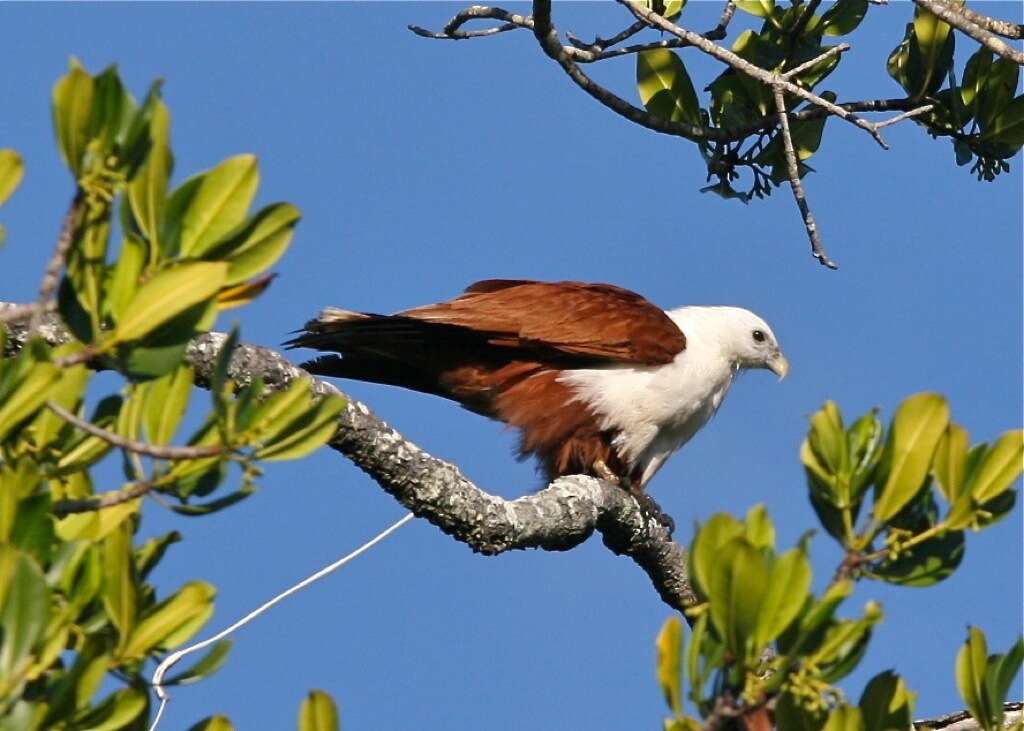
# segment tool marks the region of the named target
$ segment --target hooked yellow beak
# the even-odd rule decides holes
[[[789,362],[781,352],[777,352],[772,358],[767,361],[767,365],[768,369],[778,376],[779,380],[784,379],[789,371]]]

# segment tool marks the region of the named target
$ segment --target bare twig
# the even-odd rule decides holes
[[[978,12],[964,5],[958,8],[958,12],[971,22],[988,31],[1007,38],[1017,40],[1024,38],[1024,25],[991,17]]]
[[[56,501],[52,507],[52,512],[58,518],[62,518],[72,514],[98,511],[110,507],[131,501],[144,495],[154,487],[154,483],[146,481],[134,483],[128,487],[120,490],[111,491],[87,498]]]
[[[740,72],[770,87],[780,84],[786,92],[795,95],[868,132],[884,149],[889,149],[874,124],[839,106],[801,87],[747,61],[731,51],[719,46],[700,35],[673,24],[635,0],[616,0],[628,8],[635,16],[648,22],[654,27],[659,28],[677,37],[688,41],[695,47],[730,66]],[[535,10],[535,21],[538,16]]]
[[[724,8],[717,25],[714,29],[705,33],[704,36],[710,40],[721,40],[725,38],[727,34],[727,29],[735,13],[736,9],[735,0],[727,0]]]
[[[799,175],[799,167],[791,135],[784,97],[783,84],[780,82],[774,86],[773,90],[783,144],[787,166],[787,171],[792,191],[798,207],[802,215],[807,233],[811,243],[811,251],[813,256],[823,265],[831,269],[838,269],[837,264],[828,257],[824,251],[819,232],[805,195]]]
[[[607,39],[603,39],[599,36],[591,43],[587,43],[582,41],[569,32],[565,33],[567,38],[573,46],[581,50],[592,51],[603,51],[610,47],[618,44],[647,28],[647,24],[640,21],[637,21],[622,31]]]
[[[827,59],[850,50],[851,46],[845,42],[833,47],[816,57],[805,62],[780,75],[784,79],[789,80]]]
[[[82,204],[81,195],[76,195],[63,220],[55,248],[50,260],[47,265],[40,285],[36,308],[32,313],[30,328],[33,332],[38,329],[42,314],[49,302],[57,283],[73,240]]]
[[[191,460],[207,458],[224,454],[228,451],[224,446],[218,445],[182,446],[167,446],[153,445],[128,438],[107,430],[77,416],[53,402],[49,402],[45,405],[54,413],[77,428],[110,444],[135,454],[169,460]]]
[[[998,55],[1020,65],[1024,65],[1024,53],[1014,48],[999,38],[993,33],[973,22],[955,7],[944,0],[913,0],[916,4],[972,38]]]
[[[877,123],[877,128],[883,128],[920,115],[932,110],[935,106],[932,104],[927,104],[903,113],[902,113],[891,118]]]
[[[508,12],[502,9],[483,6],[472,6],[457,13],[444,27],[440,32],[434,32],[415,25],[408,25],[409,30],[420,36],[434,39],[451,40],[459,40],[490,36],[520,28],[532,28],[532,20],[528,17]],[[503,25],[476,31],[464,31],[460,28],[467,22],[481,19],[491,19],[503,21]]]

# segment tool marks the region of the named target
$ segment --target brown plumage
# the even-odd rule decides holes
[[[600,463],[625,482],[637,481],[613,447],[614,433],[600,428],[600,422],[581,398],[559,378],[564,370],[617,365],[655,366],[670,363],[687,345],[683,333],[666,313],[639,295],[613,285],[572,282],[551,283],[521,280],[487,280],[471,285],[463,295],[448,301],[416,308],[389,316],[327,309],[288,345],[337,353],[312,360],[304,366],[314,374],[355,379],[398,386],[446,397],[477,413],[502,421],[521,430],[520,456],[536,455],[548,480],[566,474],[595,474],[595,465]]]

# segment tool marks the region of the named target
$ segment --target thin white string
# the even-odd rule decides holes
[[[160,702],[157,712],[149,731],[156,731],[170,697],[161,683],[167,671],[185,656],[205,648],[233,633],[281,601],[345,565],[386,538],[415,517],[412,513],[408,513],[395,523],[355,550],[311,575],[277,595],[215,635],[185,648],[176,651],[167,656],[159,665],[152,676],[151,683]]]

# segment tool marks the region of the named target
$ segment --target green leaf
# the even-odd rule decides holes
[[[953,573],[962,561],[965,549],[964,532],[956,530],[947,532],[904,551],[894,560],[887,559],[870,569],[869,575],[893,584],[905,586],[922,587],[930,586],[943,580]]]
[[[783,632],[799,615],[807,599],[811,584],[812,572],[805,548],[802,545],[785,553],[776,560],[771,569],[767,583],[768,587],[759,609],[753,643],[758,647],[766,646]]]
[[[809,444],[815,456],[823,467],[827,470],[827,474],[832,475],[841,473],[848,461],[846,436],[840,410],[834,402],[828,400],[823,407],[811,417],[811,425],[808,437]]]
[[[771,16],[775,6],[774,0],[736,0],[735,4],[737,8],[757,17],[766,18]]]
[[[126,658],[139,658],[157,648],[167,648],[175,646],[187,640],[206,622],[213,610],[213,601],[216,591],[213,586],[205,582],[193,581],[185,584],[180,590],[151,609],[135,628],[121,654]]]
[[[690,697],[696,706],[702,701],[702,692],[705,678],[701,670],[701,658],[707,636],[708,613],[704,611],[693,624],[690,644],[687,649],[686,670],[690,684]]]
[[[305,411],[287,425],[274,440],[268,442],[254,453],[259,460],[276,461],[300,458],[320,447],[334,435],[338,428],[337,417],[345,407],[345,399],[335,394],[330,394],[320,398],[314,407]]]
[[[216,301],[218,311],[236,308],[247,304],[263,293],[277,276],[276,274],[266,274],[250,281],[226,287],[218,293]]]
[[[172,531],[158,537],[154,537],[149,539],[135,551],[134,563],[139,579],[145,579],[161,560],[169,547],[182,540],[182,535],[177,531]]]
[[[996,115],[991,124],[985,132],[982,139],[1018,148],[1024,145],[1024,96],[1019,96],[1014,99],[1000,112]]]
[[[985,84],[992,65],[993,53],[986,46],[980,46],[966,63],[960,89],[961,97],[964,105],[973,110],[977,98]]]
[[[968,432],[962,427],[954,423],[950,423],[939,442],[937,446],[933,462],[933,469],[940,491],[948,503],[954,503],[962,491],[965,479],[969,438]]]
[[[815,602],[802,618],[800,624],[800,630],[802,634],[811,634],[831,620],[837,607],[853,592],[854,584],[849,578],[830,584],[820,599]]]
[[[638,53],[636,70],[638,90],[641,100],[648,112],[653,115],[669,121],[686,123],[699,126],[702,122],[699,102],[693,84],[680,57],[675,53],[667,49],[655,49]]]
[[[230,265],[226,285],[235,285],[261,273],[274,264],[288,248],[301,214],[297,208],[287,203],[276,203],[263,208],[248,221],[242,229],[208,251],[204,257],[208,259],[223,259]]]
[[[834,683],[851,673],[863,656],[869,641],[872,627],[882,619],[881,607],[874,602],[867,602],[863,619],[856,620],[841,620],[829,627],[820,646],[812,654],[811,659],[820,669],[820,678],[826,682]]]
[[[132,537],[134,532],[130,521],[124,520],[106,536],[102,546],[103,578],[102,598],[107,615],[118,630],[120,639],[119,646],[123,647],[134,627],[137,610],[136,580],[132,552]]]
[[[927,476],[937,445],[945,430],[949,420],[949,409],[946,400],[938,394],[922,393],[907,398],[896,410],[890,432],[890,442],[887,448],[888,460],[886,464],[888,476],[883,487],[877,495],[873,510],[875,521],[882,523],[896,515],[921,489]]]
[[[139,717],[148,707],[148,695],[145,691],[133,688],[125,688],[108,696],[99,704],[76,718],[74,728],[86,731],[121,731],[129,727],[130,723]]]
[[[822,731],[865,731],[865,726],[860,709],[843,704],[833,709],[829,714]]]
[[[207,653],[197,662],[187,669],[170,677],[162,685],[186,685],[196,682],[213,674],[225,663],[232,645],[231,640],[221,640],[213,645]]]
[[[846,35],[856,29],[866,15],[869,0],[838,0],[833,5],[822,17],[821,26],[825,35],[834,36]]]
[[[719,513],[712,516],[696,533],[691,549],[691,577],[698,591],[707,596],[712,570],[716,563],[721,546],[731,539],[744,533],[744,528],[733,516],[723,513]]]
[[[252,202],[259,180],[257,161],[253,155],[246,154],[228,158],[201,176],[199,186],[182,217],[180,240],[180,253],[184,256],[201,256],[223,237],[242,223]]]
[[[303,701],[300,708],[298,718],[298,731],[339,731],[340,727],[339,715],[337,706],[329,694],[321,690],[312,690]]]
[[[1008,489],[1019,478],[1024,467],[1024,430],[1013,430],[1003,434],[987,451],[976,469],[972,471],[969,489],[972,497],[979,503],[984,503],[995,498]]]
[[[987,132],[990,126],[997,117],[1010,103],[1014,98],[1019,79],[1020,67],[1014,62],[1008,59],[998,58],[991,64],[984,85],[978,93],[975,103],[977,111],[977,120],[979,129],[983,134]]]
[[[954,48],[954,37],[948,24],[920,6],[916,6],[913,24],[913,37],[910,44],[910,55],[920,62],[912,62],[912,68],[919,73],[913,73],[910,78],[915,97],[933,93],[940,88],[952,65]],[[951,5],[958,7],[963,4],[963,0],[952,0]]]
[[[711,567],[709,594],[711,620],[730,651],[739,659],[757,655],[761,648],[749,646],[757,624],[759,609],[768,588],[768,572],[763,555],[743,537],[734,537],[720,547],[715,563]]]
[[[215,715],[202,720],[189,728],[189,731],[234,731],[234,727],[226,716],[222,715]]]
[[[997,711],[989,705],[985,685],[986,668],[988,651],[986,639],[983,633],[976,627],[969,627],[967,640],[960,650],[956,660],[956,679],[959,692],[971,714],[985,730],[997,729]]]
[[[149,127],[151,146],[145,161],[128,186],[127,196],[131,211],[140,231],[148,239],[155,252],[161,249],[159,238],[167,202],[167,186],[173,164],[169,143],[170,116],[166,105],[161,101],[156,101]]]
[[[119,367],[123,374],[134,380],[143,380],[160,377],[172,371],[181,364],[189,341],[196,333],[209,328],[216,315],[216,301],[212,299],[193,306],[178,315],[147,336],[130,344],[120,346],[117,351]]]
[[[1002,709],[1013,681],[1021,668],[1022,661],[1024,661],[1024,638],[1018,636],[1017,640],[1006,654],[997,654],[988,658],[987,665],[985,686],[990,705],[994,709]],[[1002,725],[1002,715],[1000,711],[1000,725]]]
[[[227,264],[211,262],[188,262],[157,274],[137,291],[128,306],[126,315],[116,328],[114,336],[118,342],[137,340],[156,330],[162,325],[189,309],[213,298],[225,281],[227,270]]]
[[[0,206],[7,200],[21,182],[24,171],[24,167],[22,159],[18,153],[11,149],[0,149]]]
[[[112,272],[106,282],[104,303],[116,322],[124,316],[127,307],[136,291],[147,260],[147,244],[129,233],[123,241],[120,252]]]
[[[675,716],[682,716],[681,685],[682,681],[681,668],[681,656],[683,645],[681,621],[675,616],[671,616],[664,623],[657,637],[656,643],[657,661],[657,677],[666,701]]]
[[[42,637],[50,613],[50,594],[42,571],[34,559],[27,554],[5,546],[0,546],[0,569],[3,573],[0,578],[3,583],[3,603],[0,607],[0,631],[2,631],[3,643],[0,647],[0,686],[23,672],[32,661],[32,650]]]
[[[26,376],[10,390],[3,389],[7,392],[0,397],[0,443],[21,423],[39,410],[48,399],[54,387],[61,377],[60,369],[50,362],[35,362]]]
[[[148,439],[151,443],[159,445],[169,444],[173,438],[179,424],[186,411],[194,379],[194,373],[187,364],[182,363],[172,372],[152,382],[145,396],[143,410],[143,421]]]
[[[775,543],[775,528],[763,504],[757,504],[748,511],[745,522],[745,535],[747,539],[756,549],[774,549]]]
[[[94,80],[78,63],[76,59],[72,59],[68,73],[55,84],[52,94],[52,108],[54,128],[63,159],[76,178],[81,176],[83,159],[89,139],[91,113],[94,91]]]
[[[865,687],[858,704],[862,714],[865,731],[890,731],[894,729],[912,729],[915,694],[908,690],[903,679],[891,671],[883,671],[872,678]]]

